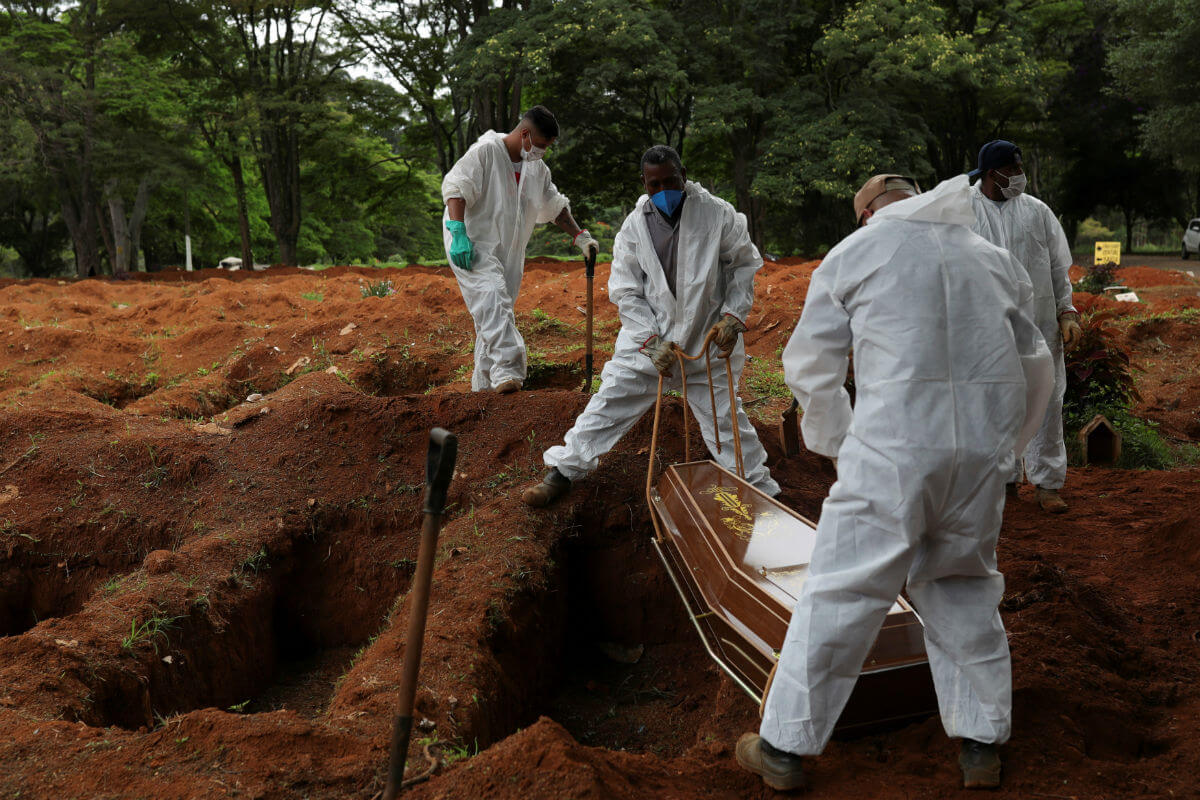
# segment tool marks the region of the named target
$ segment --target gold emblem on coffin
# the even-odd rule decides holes
[[[736,488],[718,485],[702,491],[713,498],[722,512],[721,521],[727,528],[744,541],[749,542],[754,535],[763,536],[773,536],[778,530],[780,522],[774,510],[765,510],[756,516],[751,505],[743,501],[738,495]]]

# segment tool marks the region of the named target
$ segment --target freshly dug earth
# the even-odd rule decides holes
[[[460,435],[460,454],[436,566],[409,775],[422,771],[424,747],[444,762],[432,779],[411,789],[413,798],[733,798],[773,796],[732,761],[732,742],[756,725],[756,709],[708,661],[648,543],[652,531],[642,494],[651,428],[644,419],[560,507],[537,513],[519,503],[519,491],[542,474],[540,451],[559,440],[583,406],[583,275],[577,264],[531,262],[517,311],[532,356],[528,390],[511,396],[467,393],[473,332],[452,277],[438,269],[162,273],[126,282],[0,282],[0,797],[371,798],[382,786],[418,538],[427,429],[438,424]],[[1008,584],[1002,608],[1012,644],[1016,717],[1001,797],[1157,798],[1194,796],[1200,753],[1200,594],[1200,470],[1130,472],[1073,469],[1065,495],[1073,510],[1058,519],[1038,514],[1028,491],[1009,505],[999,553]],[[814,518],[835,475],[826,461],[808,454],[782,459],[772,425],[786,402],[777,355],[795,323],[815,262],[788,261],[760,272],[742,395],[758,424],[786,503]],[[894,731],[834,743],[810,768],[816,795],[833,798],[959,797],[954,745],[931,718]],[[1143,412],[1180,440],[1198,440],[1197,319],[1184,312],[1200,285],[1138,288],[1155,300],[1119,322],[1140,372]],[[597,374],[620,324],[604,293],[606,267],[597,277]],[[683,458],[679,400],[669,399],[660,443],[663,462]],[[363,297],[362,287],[385,278],[398,290],[390,298]]]

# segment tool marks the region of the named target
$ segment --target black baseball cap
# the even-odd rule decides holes
[[[968,176],[973,179],[992,169],[996,169],[1013,164],[1021,164],[1021,151],[1018,146],[1008,140],[993,140],[982,146],[978,154],[976,169],[969,172]]]

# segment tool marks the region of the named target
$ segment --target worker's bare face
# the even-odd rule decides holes
[[[677,168],[668,162],[663,164],[645,164],[642,172],[644,188],[648,195],[653,195],[664,190],[683,191],[686,178],[686,170]]]

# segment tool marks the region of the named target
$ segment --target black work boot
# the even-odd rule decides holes
[[[746,733],[738,740],[735,752],[736,760],[745,769],[759,775],[768,786],[779,791],[786,791],[803,788],[805,783],[800,756],[775,748],[756,733]]]
[[[984,743],[969,739],[962,739],[960,749],[959,764],[963,777],[963,785],[965,789],[996,788],[1000,786],[1001,762],[996,744]]]
[[[546,475],[540,483],[526,489],[522,495],[522,499],[527,505],[538,508],[547,506],[569,491],[572,482],[561,474],[556,468],[552,468]]]

